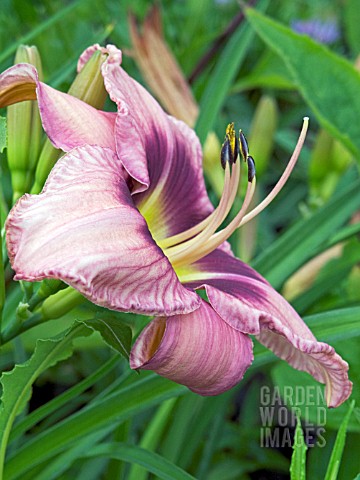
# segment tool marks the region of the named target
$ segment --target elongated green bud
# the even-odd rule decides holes
[[[78,74],[70,87],[68,93],[73,96],[81,100],[98,109],[103,108],[107,94],[104,85],[103,78],[101,72],[101,67],[107,56],[99,51],[94,53]],[[34,184],[30,193],[39,193],[42,189],[48,175],[58,159],[62,155],[62,151],[55,148],[47,138],[44,144],[36,170]]]
[[[52,295],[46,299],[41,307],[40,312],[43,319],[47,320],[59,318],[71,311],[72,309],[85,301],[85,298],[76,290],[71,287],[58,291],[56,294]]]
[[[257,106],[250,128],[250,132],[248,136],[249,144],[251,147],[251,154],[256,160],[257,175],[261,175],[266,169],[272,153],[274,145],[274,139],[278,122],[278,115],[276,102],[273,97],[264,94],[261,98]]]
[[[9,106],[7,110],[7,122],[8,134],[7,155],[9,167],[11,175],[13,194],[13,202],[22,195],[29,190],[33,180],[34,172],[39,155],[42,132],[41,121],[36,101],[25,101]],[[40,56],[36,47],[23,45],[18,48],[15,58],[15,63],[29,63],[35,66],[38,72],[39,78],[42,79],[42,69]]]
[[[325,130],[321,129],[317,134],[310,158],[310,166],[309,171],[310,183],[315,186],[318,182],[322,182],[324,178],[329,172],[330,160],[332,153],[333,143],[333,139],[329,133]]]
[[[353,157],[351,153],[340,142],[336,140],[325,129],[320,129],[317,135],[310,159],[309,180],[312,198],[316,199],[327,200],[331,195],[335,189],[339,178],[350,163]]]
[[[334,170],[340,174],[342,174],[344,171],[350,164],[353,159],[353,155],[340,141],[334,140],[331,159],[331,163]]]
[[[82,100],[97,109],[103,109],[107,95],[102,74],[101,73],[101,67],[107,57],[107,55],[97,51],[91,57],[87,63],[83,67],[80,72],[76,77],[69,89],[68,93],[73,96]]]

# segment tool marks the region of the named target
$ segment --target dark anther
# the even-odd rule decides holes
[[[245,136],[241,130],[239,132],[240,150],[242,156],[244,161],[246,161],[249,155],[249,153],[248,144]]]
[[[237,137],[235,136],[234,152],[234,156],[233,163],[236,163],[237,158],[239,154],[239,142]]]
[[[248,170],[248,181],[251,183],[253,180],[255,176],[256,172],[255,166],[255,162],[252,156],[248,156],[247,158]]]
[[[221,164],[224,170],[226,166],[226,163],[232,164],[233,162],[231,148],[230,142],[228,136],[226,136],[223,144],[221,150]]]

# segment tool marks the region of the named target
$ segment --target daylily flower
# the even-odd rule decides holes
[[[153,315],[157,317],[143,330],[132,349],[130,363],[132,368],[151,369],[203,395],[219,394],[237,384],[252,361],[252,345],[250,333],[297,369],[306,371],[325,384],[328,406],[340,405],[352,393],[347,374],[348,366],[330,345],[317,341],[303,321],[281,295],[255,271],[234,257],[226,240],[233,231],[259,213],[281,189],[298,158],[305,136],[307,126],[305,122],[293,155],[283,175],[270,195],[252,211],[246,214],[255,188],[254,163],[242,132],[238,140],[232,125],[228,127],[221,154],[225,175],[223,194],[215,211],[207,196],[202,173],[200,144],[194,132],[182,122],[166,115],[150,94],[121,68],[121,52],[111,45],[106,50],[108,57],[102,67],[105,86],[111,98],[117,105],[117,113],[108,113],[96,110],[83,102],[53,89],[38,80],[34,66],[17,65],[0,75],[0,93],[6,90],[5,99],[20,101],[24,95],[33,98],[36,93],[44,129],[55,146],[67,152],[54,167],[41,194],[23,196],[12,209],[6,224],[9,256],[18,280],[38,281],[47,278],[60,278],[95,303],[114,310]],[[248,185],[243,205],[234,219],[224,229],[219,229],[234,202],[240,175],[239,149],[248,166]],[[84,53],[80,61],[84,61],[100,46],[94,46]],[[195,292],[205,288],[207,302]]]

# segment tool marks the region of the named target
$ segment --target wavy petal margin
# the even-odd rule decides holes
[[[76,147],[88,144],[109,148],[115,151],[115,143],[114,130],[116,114],[111,112],[103,112],[68,94],[60,92],[39,81],[37,72],[34,66],[27,64],[18,64],[3,72],[0,76],[0,108],[25,100],[38,100],[39,109],[44,129],[54,146],[66,152]]]
[[[196,293],[181,285],[171,265],[161,250],[154,242],[143,218],[135,207],[122,172],[121,165],[115,153],[108,149],[87,146],[74,150],[59,160],[51,173],[41,195],[24,195],[10,212],[6,225],[9,257],[16,274],[15,279],[33,281],[45,278],[59,278],[78,290],[93,302],[111,309],[154,315],[170,315],[190,312],[199,307],[200,300]]]
[[[242,332],[256,335],[259,341],[295,368],[309,373],[317,380],[327,385],[325,393],[328,406],[333,407],[339,406],[351,395],[352,385],[348,378],[348,365],[335,351],[332,347],[322,342],[318,342],[301,318],[284,298],[272,288],[270,284],[251,268],[239,260],[222,251],[218,250],[191,266],[193,272],[179,279],[187,286],[193,288],[205,288],[210,302],[217,313],[230,325],[235,329]]]
[[[147,325],[134,344],[130,356],[130,366],[134,369],[144,369],[153,370],[160,375],[186,386],[196,393],[206,396],[221,394],[236,385],[242,378],[253,359],[251,338],[233,329],[217,315],[210,305],[203,301],[201,307],[192,313],[168,318],[157,318]]]

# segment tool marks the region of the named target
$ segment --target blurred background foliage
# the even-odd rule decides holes
[[[359,400],[359,351],[360,275],[359,220],[360,210],[359,155],[323,124],[283,57],[244,20],[232,34],[223,35],[239,13],[239,3],[229,0],[162,0],[159,5],[165,39],[189,82],[201,111],[196,128],[204,144],[209,130],[222,140],[227,123],[232,121],[248,135],[250,150],[258,164],[258,200],[277,182],[292,151],[303,116],[310,115],[310,131],[299,162],[286,187],[260,218],[234,236],[232,243],[235,252],[265,275],[292,303],[303,316],[318,338],[332,344],[350,364],[350,376],[355,386],[352,398]],[[199,479],[289,479],[291,448],[262,448],[260,443],[261,423],[259,411],[261,386],[315,385],[308,376],[294,371],[256,343],[254,363],[239,387],[216,398],[202,398],[181,388],[131,411],[115,424],[110,420],[93,432],[84,433],[76,447],[69,438],[62,450],[30,468],[21,478],[104,479],[125,478],[139,480],[148,476],[144,468],[107,453],[87,455],[87,451],[105,440],[143,447],[147,452],[155,452]],[[75,76],[77,59],[85,48],[94,43],[113,43],[124,51],[123,65],[130,75],[145,83],[134,57],[127,16],[131,11],[141,24],[153,3],[149,0],[79,0],[75,1],[53,0],[2,0],[0,12],[0,71],[12,65],[17,47],[21,44],[36,45],[41,55],[45,82],[66,92]],[[106,394],[133,386],[139,379],[121,360],[113,361],[113,355],[97,335],[78,340],[72,357],[46,370],[37,380],[28,410],[30,415],[45,409],[43,414],[28,423],[24,414],[19,420],[9,449],[19,466],[23,457],[15,451],[38,436],[46,443],[58,421],[71,418],[86,405],[97,405]],[[290,28],[299,20],[329,22],[336,32],[325,47],[356,66],[360,48],[360,11],[357,0],[304,0],[296,2],[274,0],[270,2],[252,2],[268,16]],[[307,478],[324,478],[335,438],[348,407],[344,405],[335,411],[326,410],[325,447],[309,446],[307,456]],[[1,359],[2,369],[25,359],[38,337],[47,338],[62,330],[74,318],[72,314],[32,330],[23,336],[23,347],[3,349]],[[354,479],[359,470],[358,448],[360,431],[359,410],[356,406],[349,423],[346,443],[338,479]],[[205,166],[205,175],[212,202],[217,202],[222,173],[209,159]],[[2,180],[8,204],[11,198],[5,153],[1,153]],[[331,80],[321,71],[314,71],[319,90],[313,92],[316,97]],[[339,114],[346,121],[349,108],[360,118],[360,111],[355,103],[340,105]],[[316,413],[302,411],[302,423],[315,430]],[[209,108],[209,101],[214,101],[214,111],[202,116],[202,109]],[[88,383],[81,384],[105,366],[104,371]],[[210,51],[212,56],[201,68],[203,56]],[[239,42],[230,50],[229,44],[236,34]],[[145,454],[137,452],[151,472]],[[305,57],[303,64],[304,73],[310,68]],[[138,317],[139,328],[148,320]],[[141,382],[152,376],[141,373]],[[75,316],[81,318],[82,305]],[[15,468],[12,478],[20,478]],[[207,122],[213,112],[212,125]],[[74,393],[64,398],[65,391]],[[61,399],[50,408],[55,398]]]

